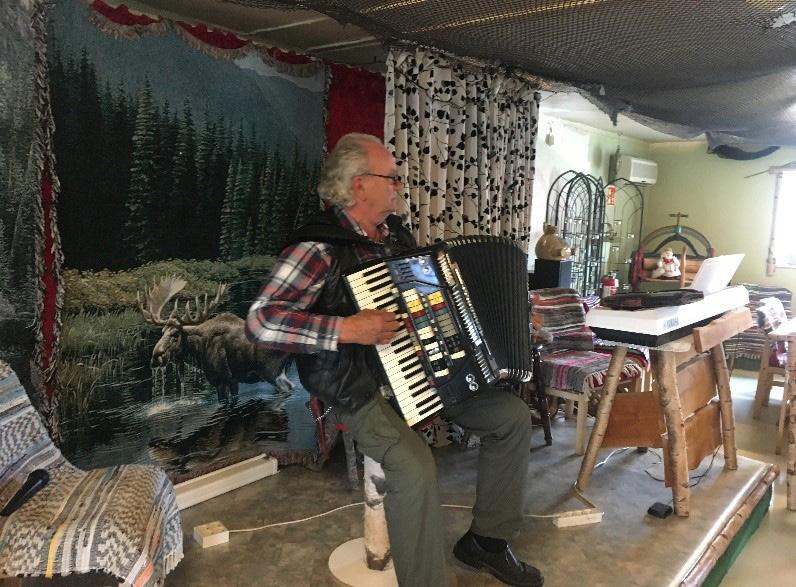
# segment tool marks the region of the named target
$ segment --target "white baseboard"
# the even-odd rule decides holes
[[[177,506],[179,510],[183,510],[199,503],[266,477],[277,473],[277,462],[275,458],[260,455],[190,480],[175,485]]]

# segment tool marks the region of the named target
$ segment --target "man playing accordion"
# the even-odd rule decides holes
[[[296,232],[280,255],[247,318],[247,336],[256,344],[295,354],[301,381],[308,391],[336,410],[363,453],[382,464],[386,482],[385,509],[398,584],[409,587],[447,585],[444,533],[435,463],[428,444],[396,413],[379,390],[387,384],[372,345],[389,343],[401,325],[393,312],[371,309],[356,311],[344,287],[343,274],[361,263],[416,248],[415,240],[394,214],[402,186],[396,162],[380,140],[370,135],[352,134],[342,137],[326,160],[318,189],[328,209]],[[528,407],[516,395],[489,388],[445,410],[442,415],[480,437],[477,493],[471,528],[454,546],[454,556],[471,567],[485,569],[509,585],[538,586],[544,584],[540,571],[516,558],[506,542],[517,534],[521,525],[529,462],[531,423]]]

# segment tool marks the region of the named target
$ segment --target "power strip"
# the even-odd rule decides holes
[[[601,522],[603,517],[604,512],[593,507],[588,509],[575,510],[558,513],[553,519],[554,525],[559,528],[577,526]]]

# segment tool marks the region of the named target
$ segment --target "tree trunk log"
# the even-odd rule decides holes
[[[348,476],[350,485],[352,490],[359,490],[359,477],[356,450],[353,438],[349,431],[345,430],[342,433],[344,443]]]
[[[730,384],[729,372],[723,347],[721,343],[710,349],[717,381],[720,403],[722,432],[725,463],[725,470],[737,470],[737,452],[735,440],[735,425]]]
[[[672,487],[674,512],[679,516],[686,518],[689,514],[689,483],[685,429],[676,379],[676,360],[674,351],[653,350],[656,379],[658,383],[660,400],[665,419],[668,436],[669,461],[672,467],[673,479]]]
[[[598,452],[601,446],[606,430],[627,351],[627,347],[617,345],[613,352],[606,377],[596,419],[581,466],[577,482],[577,489],[583,492],[587,490]]]
[[[738,532],[749,519],[755,508],[779,474],[779,468],[775,465],[768,465],[768,469],[759,479],[757,483],[748,493],[736,511],[727,517],[727,521],[719,533],[714,536],[711,543],[707,546],[698,560],[680,581],[679,587],[697,587],[704,584],[711,571],[715,568],[716,564]]]
[[[386,485],[384,472],[380,464],[366,455],[364,459],[364,487],[365,499],[364,522],[364,537],[366,553],[367,567],[372,570],[382,571],[392,566],[391,552],[383,501],[386,490]]]
[[[784,390],[783,401],[789,401],[788,410],[788,420],[785,432],[788,443],[787,482],[787,506],[789,510],[796,510],[796,336],[789,336],[787,340],[788,348],[787,382]]]

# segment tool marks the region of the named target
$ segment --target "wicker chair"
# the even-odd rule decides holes
[[[19,489],[33,470],[47,470],[49,482],[13,513],[0,519],[0,578],[27,577],[50,577],[75,573],[99,572],[108,574],[127,585],[161,585],[168,572],[176,566],[183,556],[183,535],[173,487],[163,471],[153,466],[123,465],[87,471],[80,470],[69,463],[53,443],[41,419],[15,374],[8,365],[0,361],[0,504],[5,504]]]
[[[587,439],[586,428],[589,403],[593,396],[600,391],[605,380],[611,356],[610,349],[595,349],[595,338],[591,330],[586,326],[584,308],[576,290],[561,288],[531,290],[531,313],[534,327],[544,329],[552,335],[552,341],[545,345],[541,353],[541,373],[534,379],[543,386],[545,394],[566,400],[568,416],[577,408],[575,454],[584,455]],[[642,353],[629,353],[622,370],[620,384],[631,387],[635,391],[642,391],[644,376],[650,363]]]

